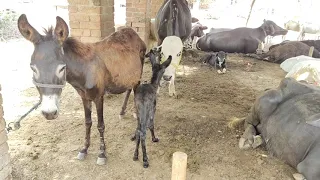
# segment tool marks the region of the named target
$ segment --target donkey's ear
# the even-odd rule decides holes
[[[61,17],[57,16],[56,19],[56,26],[54,32],[55,36],[61,45],[62,43],[63,45],[63,43],[66,39],[68,37],[69,33],[68,25],[66,23]]]
[[[172,56],[170,54],[168,58],[165,62],[164,61],[161,65],[162,68],[166,68],[170,65],[172,60]]]
[[[40,41],[41,40],[41,36],[36,29],[33,28],[29,23],[25,14],[22,14],[18,19],[18,28],[22,36],[26,39],[34,43],[36,43]]]

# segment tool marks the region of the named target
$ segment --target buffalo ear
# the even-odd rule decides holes
[[[32,27],[29,23],[25,14],[22,14],[18,19],[18,28],[22,36],[26,39],[33,43],[37,43],[41,40],[41,36],[36,29]]]
[[[206,26],[201,26],[200,28],[201,30],[205,30],[209,28]]]
[[[63,44],[63,43],[67,38],[69,34],[69,32],[68,25],[66,23],[61,17],[57,16],[56,19],[56,26],[54,32],[56,38],[61,45]]]
[[[192,17],[191,20],[192,23],[198,22],[200,20],[194,17]]]

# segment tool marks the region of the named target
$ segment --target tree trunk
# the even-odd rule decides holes
[[[246,27],[247,26],[250,18],[253,7],[256,0],[252,0],[252,2],[250,8],[250,9],[246,23]]]

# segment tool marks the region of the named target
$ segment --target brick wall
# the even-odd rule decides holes
[[[107,36],[115,31],[114,26],[114,0],[68,0],[69,4],[69,15],[71,35],[72,36],[77,38],[84,42],[94,42],[99,40]],[[132,27],[147,44],[150,31],[150,19],[154,18],[164,0],[126,0],[126,27]]]
[[[126,26],[131,27],[135,30],[144,41],[148,44],[148,42],[150,31],[150,20],[151,18],[155,18],[155,16],[158,11],[164,0],[126,0],[126,8],[127,6],[126,13]]]
[[[114,32],[114,0],[68,0],[69,4],[69,19],[71,34],[71,36],[77,38],[83,42],[95,42]]]
[[[10,160],[10,156],[8,152],[7,135],[5,129],[5,121],[3,117],[3,112],[2,101],[3,103],[1,92],[0,94],[0,180],[8,180],[12,179],[11,174],[12,168],[11,170]],[[0,87],[0,92],[1,90],[1,85]]]
[[[161,6],[164,1],[165,0],[152,0],[151,9],[151,18],[155,18],[156,15]]]

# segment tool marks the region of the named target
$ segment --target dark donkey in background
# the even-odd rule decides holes
[[[159,10],[156,16],[155,21],[155,30],[157,31],[158,39],[158,45],[161,45],[163,40],[168,36],[177,36],[181,38],[182,42],[183,42],[190,36],[192,24],[192,20],[191,13],[186,0],[166,0],[162,5]]]
[[[85,116],[86,134],[84,148],[78,153],[78,159],[84,159],[90,144],[90,135],[92,123],[91,115],[92,111],[92,101],[95,103],[97,112],[98,122],[97,126],[100,134],[100,152],[98,157],[97,164],[102,165],[106,163],[104,135],[105,126],[103,115],[103,104],[105,91],[116,95],[127,91],[120,115],[124,115],[130,93],[134,89],[140,84],[140,80],[142,73],[144,57],[146,50],[146,45],[132,28],[124,28],[112,34],[100,42],[84,44],[73,38],[68,37],[69,33],[68,27],[64,20],[58,16],[56,18],[56,26],[54,30],[51,28],[47,30],[45,36],[39,34],[28,22],[26,15],[22,14],[18,20],[18,27],[21,34],[28,40],[34,44],[34,51],[31,58],[31,69],[34,71],[33,78],[42,100],[41,107],[42,113],[46,119],[50,120],[58,117],[58,101],[64,85],[66,81],[74,87],[82,98]]]

